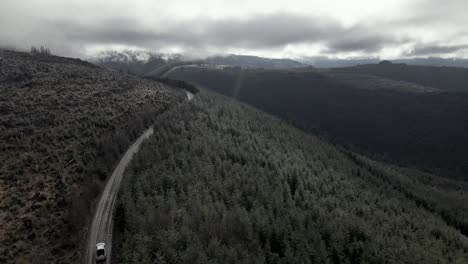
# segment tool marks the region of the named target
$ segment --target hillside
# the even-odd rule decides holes
[[[466,263],[468,259],[468,238],[454,228],[456,222],[466,225],[468,188],[466,184],[383,164],[337,148],[313,135],[307,134],[269,115],[231,99],[203,90],[191,103],[182,105],[159,116],[156,123],[154,134],[140,151],[124,179],[116,215],[116,228],[121,241],[117,246],[119,263],[387,263]]]
[[[362,58],[353,58],[341,59],[323,56],[319,56],[317,57],[305,57],[299,60],[300,62],[312,65],[318,68],[337,68],[348,67],[366,64],[374,64],[378,63],[382,60],[378,57]],[[425,66],[450,67],[468,68],[468,59],[458,58],[425,57],[418,57],[416,58],[401,59],[397,59],[391,60],[395,63],[402,63],[410,65]]]
[[[264,58],[256,56],[238,55],[230,54],[232,55],[220,56],[215,56],[209,57],[205,59],[206,63],[218,65],[226,65],[245,68],[253,68],[276,69],[283,69],[298,68],[307,66],[308,65],[289,59],[278,59]]]
[[[467,179],[468,171],[467,155],[468,151],[468,95],[461,93],[452,93],[434,92],[434,89],[406,82],[368,77],[349,79],[337,78],[335,73],[322,74],[313,72],[225,69],[224,70],[204,69],[189,67],[172,72],[169,77],[196,83],[223,94],[231,96],[292,122],[300,127],[327,135],[347,146],[387,161],[395,161],[408,166],[412,166],[446,176]]]
[[[448,67],[419,66],[396,63],[391,64],[370,64],[351,67],[329,69],[328,71],[332,73],[347,73],[373,75],[391,79],[404,81],[435,88],[445,91],[468,92],[468,69],[464,68]]]
[[[138,135],[151,124],[155,116],[183,99],[184,94],[163,84],[113,72],[80,60],[58,57],[42,54],[32,54],[0,50],[0,176],[0,263],[76,263],[80,261],[79,247],[86,234],[83,229],[91,212],[93,199],[99,194],[101,186],[121,154]]]
[[[373,90],[389,90],[405,92],[425,93],[430,92],[440,92],[441,90],[436,88],[398,80],[389,79],[372,75],[359,74],[347,73],[323,73],[338,83],[341,83],[358,88]]]

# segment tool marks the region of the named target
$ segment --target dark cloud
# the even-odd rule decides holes
[[[277,13],[261,15],[251,13],[240,18],[226,17],[218,20],[203,15],[190,19],[175,15],[171,17],[167,15],[151,19],[144,15],[139,16],[130,12],[123,18],[108,10],[102,10],[102,14],[95,10],[84,13],[61,15],[59,11],[49,8],[42,12],[36,12],[38,4],[20,19],[17,13],[24,12],[22,6],[16,2],[7,3],[4,9],[0,9],[0,46],[8,45],[27,48],[31,45],[47,45],[57,54],[66,55],[89,48],[117,46],[142,48],[157,51],[173,47],[177,50],[216,52],[244,50],[252,54],[258,52],[262,53],[290,51],[295,44],[305,44],[297,47],[303,50],[311,43],[311,54],[316,53],[322,46],[321,52],[325,55],[348,55],[353,52],[363,55],[378,55],[386,52],[385,48],[390,47],[407,56],[423,56],[427,54],[448,54],[464,49],[464,45],[456,46],[444,45],[442,41],[452,37],[456,40],[462,41],[464,27],[462,21],[467,21],[468,17],[461,14],[466,11],[466,0],[452,0],[442,5],[437,0],[420,0],[413,3],[409,12],[402,11],[400,16],[363,17],[350,26],[345,26],[337,19],[328,18],[323,15],[302,15],[290,13]],[[430,39],[440,44],[430,46],[416,45],[421,38]],[[415,49],[405,53],[404,47],[415,45]],[[439,39],[431,39],[439,35]]]
[[[379,32],[375,32],[375,29],[367,25],[356,25],[347,29],[340,34],[336,35],[326,43],[328,53],[337,52],[357,52],[372,53],[380,51],[384,47],[392,45],[406,43],[411,41],[411,39],[398,37],[394,36],[390,30],[382,30]],[[382,29],[386,27],[382,27]]]
[[[330,52],[338,52],[361,51],[370,52],[377,51],[387,44],[396,42],[389,36],[383,36],[373,32],[368,28],[357,25],[351,28],[346,28],[336,21],[315,17],[286,14],[273,14],[246,19],[238,19],[202,20],[166,23],[164,27],[154,28],[148,28],[134,20],[122,19],[108,19],[86,24],[69,21],[50,21],[49,26],[58,32],[62,32],[64,40],[77,43],[106,44],[117,44],[139,46],[145,48],[156,49],[160,47],[175,45],[190,48],[205,48],[212,47],[223,48],[268,49],[281,48],[289,44],[325,44]]]
[[[55,20],[47,22],[47,26],[56,32],[59,33],[64,40],[72,42],[96,44],[115,44],[138,45],[145,45],[154,41],[154,39],[159,36],[150,30],[145,30],[143,26],[139,24],[136,20],[117,18],[108,19],[92,22],[82,23],[72,20]]]
[[[50,26],[59,32],[63,32],[64,37],[73,41],[105,44],[109,43],[120,44],[128,44],[148,46],[155,45],[178,45],[199,47],[212,45],[225,47],[240,46],[246,48],[264,48],[281,47],[288,44],[299,43],[309,43],[323,40],[346,31],[337,22],[303,16],[284,14],[275,14],[246,19],[223,19],[217,20],[211,19],[168,23],[162,27],[150,29],[138,24],[137,21],[117,19],[108,19],[90,24],[77,23],[73,21],[49,21]]]
[[[340,34],[345,30],[340,24],[335,21],[315,17],[286,14],[273,14],[275,15],[262,16],[253,18],[246,20],[231,20],[211,21],[205,24],[205,31],[201,37],[219,45],[229,46],[232,45],[239,45],[248,48],[271,48],[282,47],[289,44],[308,43],[312,43],[319,42],[332,37],[336,34]]]
[[[327,47],[329,52],[351,52],[355,51],[368,52],[375,52],[380,50],[384,46],[395,42],[395,40],[376,35],[377,36],[369,36],[360,37],[352,36],[347,36],[333,40],[327,43]]]
[[[466,45],[450,45],[452,46],[446,45],[419,45],[415,47],[406,53],[406,55],[411,56],[417,56],[438,55],[442,55],[444,54],[456,52],[462,50],[468,49],[468,44]]]

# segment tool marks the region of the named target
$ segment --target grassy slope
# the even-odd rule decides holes
[[[467,197],[468,186],[442,179],[417,173],[404,175],[401,170],[341,151],[314,136],[307,134],[255,109],[203,90],[191,103],[165,113],[158,118],[154,135],[138,154],[124,181],[119,198],[116,226],[123,239],[118,249],[120,263],[403,263],[465,263],[468,259],[468,239],[446,223],[439,214],[422,205],[421,201],[431,200],[430,193],[419,192],[420,200],[411,197],[395,183],[402,179],[413,184],[407,187],[430,188],[441,191],[445,196],[458,195],[462,200]],[[460,210],[466,215],[467,209],[461,206]]]
[[[127,145],[150,123],[153,116],[183,98],[182,94],[161,84],[110,71],[79,60],[1,50],[0,55],[0,178],[0,263],[79,263],[79,243],[84,233],[79,233],[91,211],[90,202],[98,194],[100,186]]]
[[[440,89],[424,86],[417,84],[403,81],[399,80],[394,80],[376,76],[372,75],[361,74],[347,73],[325,73],[325,74],[332,78],[337,82],[347,84],[356,88],[359,88],[373,90],[392,90],[406,92],[422,93],[429,92],[439,92]]]

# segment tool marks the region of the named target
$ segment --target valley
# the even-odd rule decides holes
[[[407,166],[417,168],[456,179],[465,179],[468,172],[467,152],[468,146],[468,94],[457,92],[448,92],[400,80],[391,80],[374,76],[318,71],[314,69],[278,70],[228,68],[222,69],[190,68],[179,68],[170,74],[169,78],[184,80],[235,98],[279,117],[301,128],[323,136],[346,147],[388,162],[394,162]]]
[[[468,193],[468,186],[464,183],[414,171],[408,171],[347,152],[319,138],[291,126],[279,119],[231,99],[202,89],[196,99],[159,116],[153,135],[135,157],[124,178],[116,212],[116,229],[122,241],[116,247],[118,263],[298,263],[464,263],[468,258],[468,238],[442,216],[449,211],[437,213],[435,208],[452,208],[453,220],[464,222],[468,209],[463,205]],[[447,204],[437,204],[445,199]]]

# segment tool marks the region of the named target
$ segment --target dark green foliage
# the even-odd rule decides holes
[[[190,104],[182,105],[163,114],[157,119],[153,136],[146,142],[127,171],[119,195],[119,209],[116,221],[122,240],[116,248],[119,263],[387,263],[466,263],[468,259],[468,239],[441,218],[437,209],[427,207],[440,205],[448,210],[452,210],[437,200],[431,201],[431,194],[438,193],[447,198],[448,203],[457,200],[452,194],[462,198],[467,196],[465,187],[454,190],[455,182],[412,172],[404,175],[401,169],[389,167],[342,151],[329,144],[290,126],[281,121],[235,101],[202,90]],[[396,188],[403,180],[412,183],[405,189]],[[460,207],[461,212],[466,215],[466,207]],[[413,198],[407,192],[416,192]]]
[[[33,55],[44,55],[48,56],[51,55],[50,49],[45,47],[41,45],[39,48],[34,46],[31,47],[30,53]]]
[[[461,93],[405,92],[390,90],[379,90],[361,89],[345,84],[334,78],[315,72],[247,70],[235,69],[216,70],[188,67],[183,70],[173,72],[169,77],[196,83],[226,95],[234,97],[287,120],[292,120],[297,125],[308,130],[319,131],[332,137],[341,143],[368,154],[375,155],[387,161],[395,161],[408,166],[414,166],[438,174],[467,179],[468,167],[468,95]]]
[[[448,224],[458,229],[466,236],[468,236],[468,203],[465,202],[468,200],[468,184],[464,181],[458,181],[450,180],[415,170],[407,169],[403,169],[385,164],[379,163],[353,153],[346,151],[351,159],[360,166],[370,171],[373,178],[366,178],[371,182],[378,184],[391,186],[404,194],[422,207],[441,216]]]
[[[149,79],[151,79],[176,87],[181,88],[190,92],[194,94],[198,93],[198,91],[199,89],[194,85],[184,81],[176,80],[165,78],[161,78],[149,77]]]

